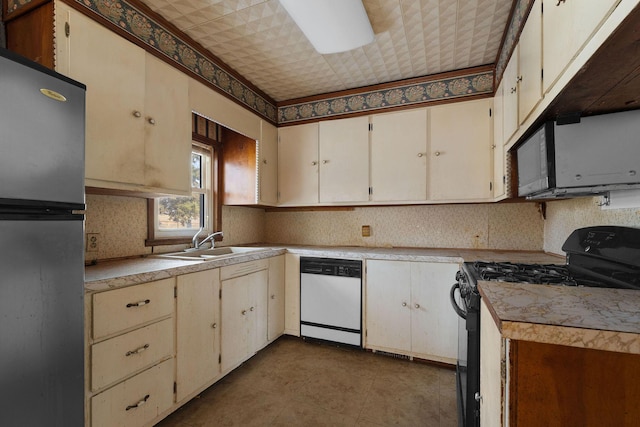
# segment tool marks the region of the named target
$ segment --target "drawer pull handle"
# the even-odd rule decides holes
[[[145,345],[135,350],[130,351],[126,352],[125,356],[127,356],[127,357],[132,355],[139,354],[145,350],[149,348],[150,345],[149,344],[145,344]]]
[[[148,393],[147,395],[134,405],[130,405],[126,407],[126,411],[137,408],[144,405],[148,400],[150,397],[150,395]]]
[[[136,307],[140,307],[150,303],[150,299],[148,299],[134,303],[129,303],[125,306],[128,308]]]

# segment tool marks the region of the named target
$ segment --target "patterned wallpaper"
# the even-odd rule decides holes
[[[278,107],[278,123],[283,124],[366,111],[373,111],[391,107],[425,103],[439,100],[456,98],[487,93],[493,93],[493,71],[483,71],[460,76],[438,79],[431,78],[424,82],[405,85],[399,85],[389,89],[363,91],[345,96],[329,97],[319,100],[283,106]]]
[[[543,222],[534,203],[511,203],[507,204],[445,205],[430,205],[387,207],[366,207],[343,211],[326,211],[266,212],[265,238],[267,242],[302,245],[388,247],[416,247],[541,250],[543,245]],[[371,237],[361,237],[361,225],[371,225]]]
[[[544,225],[544,251],[565,255],[561,248],[566,239],[573,230],[584,227],[598,225],[612,225],[640,227],[640,209],[626,209],[602,210],[598,205],[601,197],[588,197],[547,202],[547,218]]]

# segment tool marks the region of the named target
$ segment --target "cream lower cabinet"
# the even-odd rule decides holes
[[[428,199],[435,201],[479,201],[488,200],[492,197],[491,185],[493,178],[491,168],[491,151],[493,127],[491,113],[493,98],[461,102],[432,107],[429,110],[429,187]]]
[[[56,1],[56,70],[86,84],[86,185],[92,187],[169,194],[190,194],[191,111],[188,106],[188,77],[142,49],[61,2]],[[63,33],[66,22],[70,28],[68,37]]]
[[[268,289],[268,327],[267,338],[269,342],[273,341],[284,333],[285,325],[285,255],[269,258]]]
[[[191,397],[213,382],[220,374],[220,290],[219,269],[215,269],[177,276],[176,308],[176,401],[180,402]]]
[[[87,392],[88,404],[86,414],[87,424],[93,427],[118,425],[139,426],[148,424],[170,409],[174,403],[174,309],[174,293],[175,279],[171,278],[115,290],[95,293],[90,298],[86,298],[87,328]]]
[[[268,316],[268,268],[269,262],[265,259],[220,268],[221,290],[221,373],[226,373],[250,357],[267,344]]]
[[[457,318],[449,303],[449,290],[459,266],[452,263],[439,263],[396,261],[366,260],[366,348],[401,354],[448,363],[455,363],[457,356]]]
[[[481,425],[486,426],[502,426],[506,425],[503,410],[503,392],[506,392],[503,382],[504,377],[502,367],[505,363],[504,359],[506,355],[503,340],[499,331],[484,301],[481,302],[480,325],[480,340],[481,344],[480,353],[480,394],[483,398],[480,402],[480,416]]]
[[[300,255],[286,252],[285,257],[285,333],[289,335],[300,336]]]

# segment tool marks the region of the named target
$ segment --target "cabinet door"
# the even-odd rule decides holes
[[[300,336],[300,255],[288,253],[285,256],[285,333],[289,335]]]
[[[502,339],[499,331],[483,300],[481,303],[480,322],[480,393],[482,397],[480,404],[480,424],[484,426],[504,426],[502,418],[502,381],[503,381],[501,368],[502,352]]]
[[[566,1],[548,0],[542,0],[544,7],[543,25],[544,79],[543,84],[545,94],[550,89],[567,67],[571,61],[590,38],[603,20],[607,17],[618,0],[570,0]]]
[[[277,205],[277,181],[278,149],[277,145],[278,129],[262,120],[261,125],[261,138],[258,145],[259,155],[258,173],[259,179],[259,200],[261,204],[270,205]]]
[[[269,258],[268,307],[268,332],[267,337],[270,342],[274,340],[284,333],[285,325],[285,255]]]
[[[488,200],[491,196],[491,183],[492,177],[490,152],[492,129],[491,113],[492,99],[482,99],[433,107],[430,111],[430,152],[429,199],[457,201],[468,200]]]
[[[221,305],[221,369],[224,374],[235,367],[244,360],[249,353],[249,347],[253,344],[249,342],[250,321],[249,319],[250,315],[248,303],[248,282],[245,275],[237,278],[221,281],[222,294]]]
[[[396,350],[406,353],[411,351],[411,263],[394,261],[366,260],[366,347],[385,350]]]
[[[191,125],[192,115],[188,101],[188,79],[186,75],[150,54],[146,54],[146,81],[144,118],[145,122],[145,185],[172,194],[191,195]]]
[[[215,269],[183,275],[177,277],[177,318],[176,322],[177,334],[176,368],[177,378],[177,402],[182,400],[219,375],[219,368],[218,357],[220,353],[220,308],[219,291],[220,287],[219,270]]]
[[[504,81],[502,81],[496,90],[493,105],[493,142],[492,146],[493,156],[493,199],[501,198],[505,193],[505,157],[503,133],[503,93]]]
[[[502,80],[503,90],[503,135],[504,141],[506,144],[518,128],[518,87],[517,83],[518,71],[518,66],[519,46],[516,45],[514,52],[505,69]]]
[[[295,205],[318,204],[318,123],[313,123],[282,128],[278,130],[279,139],[278,150],[278,181],[279,203],[283,205]]]
[[[269,274],[268,270],[263,270],[248,275],[241,278],[247,281],[248,296],[249,316],[248,332],[249,350],[248,356],[267,346],[268,340],[268,288]]]
[[[319,122],[320,194],[320,202],[361,202],[369,200],[369,149],[368,136],[369,120],[367,116],[352,118]]]
[[[542,65],[542,25],[541,0],[536,0],[530,12],[519,39],[519,53],[518,94],[518,107],[519,124],[523,123],[531,113],[542,97],[542,77],[541,73]]]
[[[86,84],[86,151],[85,170],[86,179],[142,185],[144,181],[145,167],[144,127],[145,51],[112,32],[91,19],[72,9],[68,11],[71,31],[68,43],[69,53],[65,56],[69,59],[68,73],[70,77]],[[65,38],[61,33],[57,38]]]
[[[372,201],[422,201],[427,199],[427,109],[416,109],[394,113],[373,115],[372,120],[373,129],[371,137],[371,175]]]
[[[411,332],[412,342],[411,347],[412,353],[423,355],[428,358],[446,362],[454,363],[457,358],[458,332],[458,323],[457,316],[451,308],[449,297],[450,285],[454,280],[459,267],[458,264],[438,263],[411,262]]]

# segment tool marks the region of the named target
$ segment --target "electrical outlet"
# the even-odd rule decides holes
[[[362,228],[362,236],[365,237],[370,237],[371,235],[371,226],[367,225],[363,225]]]
[[[99,247],[99,233],[87,233],[86,238],[86,251],[89,252],[97,252]]]

